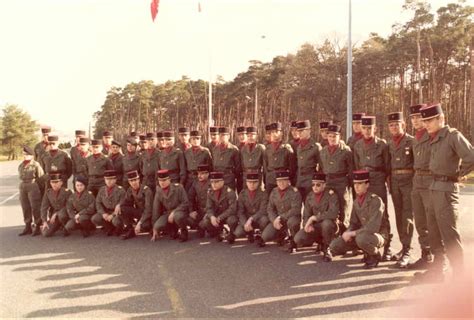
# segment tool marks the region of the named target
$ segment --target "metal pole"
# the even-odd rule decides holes
[[[348,45],[347,68],[347,106],[346,137],[346,141],[352,134],[352,52],[351,29],[351,24],[352,20],[351,13],[351,0],[349,0],[349,15],[348,38]]]

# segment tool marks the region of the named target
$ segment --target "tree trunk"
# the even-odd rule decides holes
[[[418,81],[419,89],[418,87],[419,92],[418,97],[418,103],[422,103],[423,101],[422,85],[421,72],[421,66],[420,68],[421,62],[421,55],[420,36],[420,30],[418,27],[417,32],[416,39],[417,51],[416,72],[417,70]]]

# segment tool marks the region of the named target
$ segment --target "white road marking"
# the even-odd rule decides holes
[[[1,202],[0,201],[0,205],[2,205],[6,203],[7,202],[12,199],[20,193],[18,192],[16,192],[16,193],[6,199]]]

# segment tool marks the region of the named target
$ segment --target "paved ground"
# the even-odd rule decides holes
[[[217,318],[245,318],[266,317],[270,318],[339,317],[348,318],[365,317],[464,316],[472,318],[472,272],[461,288],[448,283],[443,285],[413,283],[413,271],[402,271],[392,267],[392,262],[383,263],[376,270],[363,270],[359,262],[360,257],[337,258],[331,263],[326,263],[310,249],[290,254],[273,244],[261,249],[240,240],[231,246],[213,241],[195,239],[183,244],[165,239],[153,244],[144,236],[127,241],[106,237],[100,233],[84,240],[78,233],[68,238],[17,237],[23,226],[17,191],[18,179],[16,173],[17,162],[2,162],[0,166],[0,317],[79,317],[162,318],[166,317]],[[466,250],[466,257],[472,257],[473,238],[474,187],[463,189],[461,200],[460,226]],[[398,250],[401,246],[396,238],[393,246]]]

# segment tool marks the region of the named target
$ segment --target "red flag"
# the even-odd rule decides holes
[[[198,4],[198,12],[201,12],[201,5],[199,1]]]
[[[151,11],[152,21],[154,21],[157,15],[158,11],[159,4],[159,0],[152,0],[150,6]]]

